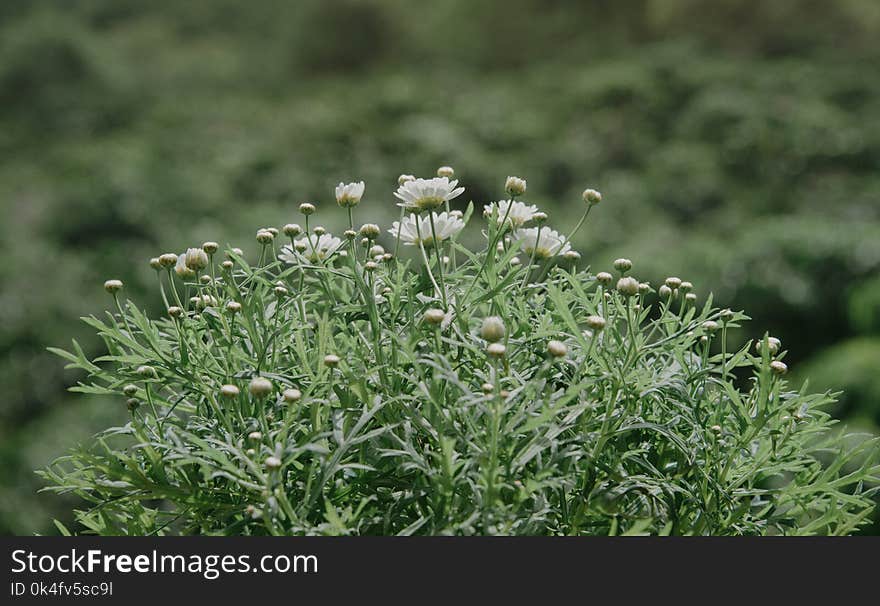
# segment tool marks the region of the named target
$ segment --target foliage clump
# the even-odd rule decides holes
[[[844,439],[825,410],[833,395],[791,391],[786,385],[783,344],[773,337],[734,346],[729,335],[748,317],[699,299],[692,283],[672,276],[656,288],[633,277],[633,262],[618,258],[611,272],[579,269],[581,255],[570,247],[571,238],[603,198],[594,189],[583,192],[583,217],[567,236],[546,226],[547,214],[520,200],[527,192],[526,180],[508,177],[505,199],[483,206],[484,221],[474,221],[472,202],[465,213],[450,209],[450,201],[464,193],[447,166],[432,180],[402,175],[396,194],[402,212],[385,237],[377,224],[356,224],[365,183],[340,184],[335,196],[351,227],[339,239],[315,224],[315,204],[300,205],[304,223],[259,229],[252,264],[242,250],[212,243],[151,259],[168,317],[152,319],[126,299],[120,280],[104,283],[116,306],[105,319],[85,318],[106,342],[108,354],[90,362],[75,342],[73,351],[53,350],[90,376],[73,391],[117,395],[131,410],[130,423],[101,432],[94,441],[41,472],[56,492],[76,492],[93,506],[76,514],[86,532],[102,534],[695,534],[699,535],[849,534],[870,515],[878,478],[876,441]],[[486,244],[474,252],[457,241],[467,224],[478,222]]]

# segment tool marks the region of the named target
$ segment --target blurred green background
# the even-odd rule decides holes
[[[601,190],[605,198],[576,242],[586,262],[598,270],[620,255],[634,259],[637,276],[657,282],[670,273],[693,281],[702,296],[713,290],[719,305],[745,309],[754,319],[743,338],[771,330],[788,348],[795,383],[810,375],[812,389],[845,389],[838,412],[849,426],[877,433],[880,420],[880,62],[880,3],[875,0],[594,0],[456,0],[423,4],[398,0],[181,2],[176,0],[4,0],[0,5],[0,430],[0,533],[51,532],[52,516],[67,520],[72,502],[35,492],[41,486],[32,471],[103,426],[126,418],[122,402],[67,395],[65,388],[79,379],[44,349],[77,338],[94,354],[101,345],[76,318],[108,308],[102,282],[110,276],[125,280],[129,297],[158,312],[149,257],[212,239],[255,251],[255,229],[298,220],[297,203],[317,200],[320,220],[331,229],[342,224],[331,191],[338,180],[366,179],[368,190],[357,216],[387,225],[397,213],[391,193],[401,172],[427,176],[444,163],[455,167],[469,198],[481,204],[498,198],[508,173],[529,179],[529,200],[548,210],[554,226],[570,228],[581,209],[580,193],[587,185]]]

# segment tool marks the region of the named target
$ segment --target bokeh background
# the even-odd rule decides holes
[[[844,389],[837,413],[850,427],[876,433],[880,417],[880,34],[880,3],[875,0],[520,0],[417,2],[398,0],[199,1],[157,0],[3,0],[0,4],[0,456],[0,533],[52,532],[52,517],[68,520],[73,501],[41,493],[34,470],[102,427],[126,420],[122,402],[77,396],[64,390],[79,378],[44,348],[77,339],[93,354],[101,345],[77,319],[108,307],[101,283],[110,276],[125,280],[129,296],[158,313],[150,257],[210,239],[253,250],[256,228],[296,221],[299,201],[318,201],[321,221],[331,229],[342,224],[331,193],[337,181],[363,179],[369,184],[359,216],[387,224],[397,213],[391,193],[401,172],[430,176],[439,165],[452,164],[475,203],[498,199],[508,173],[529,179],[529,200],[548,210],[555,225],[570,228],[581,209],[580,193],[586,185],[603,191],[604,200],[575,244],[596,271],[620,255],[634,259],[637,276],[657,282],[670,273],[692,281],[702,296],[713,290],[718,304],[744,309],[755,319],[742,338],[770,331],[784,341],[796,384],[811,376],[811,389]]]

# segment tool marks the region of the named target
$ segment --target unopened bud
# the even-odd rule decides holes
[[[599,331],[603,330],[606,324],[605,319],[601,316],[595,315],[591,315],[586,318],[586,323],[589,328],[594,331]]]
[[[249,384],[249,391],[252,396],[260,398],[268,396],[273,390],[273,385],[269,380],[263,377],[254,377]]]
[[[772,372],[777,375],[783,375],[787,372],[788,368],[786,364],[777,360],[775,360],[770,363],[770,367]]]
[[[566,356],[568,351],[567,346],[563,342],[556,340],[550,340],[547,345],[547,350],[553,357],[560,358]]]
[[[274,236],[268,230],[262,229],[257,232],[256,237],[257,242],[264,245],[271,243],[274,239]]]
[[[512,197],[523,195],[527,189],[527,184],[526,180],[513,176],[508,176],[505,183],[505,191]]]
[[[613,262],[613,266],[618,272],[625,273],[632,268],[632,264],[631,260],[624,258],[618,258]]]
[[[297,402],[301,399],[302,395],[301,391],[295,388],[291,388],[284,391],[282,395],[284,400],[289,403]]]
[[[435,325],[440,325],[444,320],[446,316],[445,312],[442,309],[433,308],[426,311],[423,316],[424,321],[430,324]]]
[[[497,342],[504,338],[506,331],[503,320],[497,316],[490,316],[483,320],[480,331],[480,336],[487,341],[492,342]]]
[[[116,279],[113,279],[105,281],[104,286],[105,291],[109,293],[113,294],[122,290],[123,286],[123,281]]]
[[[506,348],[503,344],[499,343],[491,343],[486,347],[486,351],[489,356],[496,358],[500,358],[504,356],[506,352]]]
[[[598,204],[602,200],[602,196],[600,192],[594,189],[588,189],[583,190],[582,197],[585,203],[592,205]]]
[[[237,386],[229,384],[221,386],[220,391],[221,395],[226,398],[234,398],[238,396],[240,392],[239,388]]]
[[[188,248],[185,254],[184,263],[188,269],[197,272],[203,270],[208,266],[209,260],[205,251],[201,248]]]
[[[173,253],[165,253],[159,256],[159,261],[162,267],[167,269],[176,265],[178,260],[178,255]]]
[[[302,233],[302,229],[300,225],[296,224],[286,224],[283,228],[283,233],[289,237],[296,237]]]
[[[626,276],[619,279],[616,286],[617,290],[622,294],[626,296],[633,296],[639,293],[639,282],[631,277]]]

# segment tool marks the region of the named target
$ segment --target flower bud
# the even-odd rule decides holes
[[[253,441],[258,441],[262,440],[262,433],[259,431],[254,431],[250,433],[249,432],[248,438]]]
[[[582,197],[584,202],[590,205],[598,204],[602,200],[602,196],[600,192],[594,189],[588,189],[583,190]]]
[[[540,224],[545,223],[548,219],[547,213],[540,211],[533,213],[532,219],[535,223]]]
[[[682,282],[680,278],[674,277],[668,277],[665,281],[665,285],[671,289],[674,290],[680,287]]]
[[[132,384],[127,384],[123,389],[123,393],[127,396],[131,397],[135,395],[136,394],[138,390],[137,386],[136,386]]]
[[[633,296],[639,293],[639,282],[631,277],[626,276],[619,279],[616,285],[616,289],[622,294],[626,296]]]
[[[708,321],[703,322],[702,327],[705,331],[711,334],[718,330],[719,326],[717,322],[710,320],[706,320]]]
[[[336,367],[339,364],[340,360],[339,356],[333,354],[329,354],[324,357],[324,362],[325,366],[332,368]]]
[[[458,219],[462,219],[464,215],[464,213],[460,210],[455,209],[450,211],[449,212],[449,216]]]
[[[266,227],[265,230],[266,231],[270,232],[273,236],[273,237],[277,237],[278,236],[280,232],[278,228],[272,227]]]
[[[606,272],[599,272],[596,276],[597,281],[601,284],[605,286],[609,285],[613,279],[613,277],[610,273]]]
[[[326,229],[322,226],[315,226],[312,231],[314,232],[312,233],[318,236],[324,235],[326,233]]]
[[[161,262],[159,258],[155,257],[150,259],[149,264],[151,268],[158,271],[159,270],[163,267]]]
[[[392,253],[386,252],[386,253],[382,255],[382,260],[385,262],[390,262],[394,257]]]
[[[693,289],[693,285],[691,282],[687,281],[682,281],[680,287],[679,285],[679,290],[682,292],[687,293],[692,291]]]
[[[449,166],[442,166],[438,168],[436,173],[438,177],[446,177],[450,179],[454,177],[455,172],[453,168]]]
[[[370,248],[368,255],[372,258],[380,257],[384,255],[385,249],[380,245],[375,245]]]
[[[496,358],[500,358],[504,356],[506,352],[506,348],[503,344],[499,343],[491,343],[486,347],[486,351],[489,356]]]
[[[228,398],[234,398],[238,396],[240,392],[239,388],[237,386],[230,384],[224,384],[220,389],[221,396]]]
[[[207,275],[201,275],[199,279],[199,282],[204,285],[209,285],[213,282],[211,276]]]
[[[777,375],[782,375],[786,373],[788,369],[787,364],[777,360],[775,360],[770,363],[770,368],[773,373]]]
[[[162,267],[167,269],[176,265],[178,260],[178,255],[173,253],[165,253],[159,256],[159,261]]]
[[[378,225],[369,223],[361,226],[360,230],[360,234],[365,237],[371,240],[374,240],[380,235],[381,231]]]
[[[301,390],[295,388],[291,388],[284,391],[282,395],[284,400],[289,403],[293,403],[299,401],[302,396]]]
[[[188,269],[197,272],[203,270],[208,266],[209,260],[205,251],[200,248],[188,248],[185,254],[184,263]]]
[[[226,256],[231,259],[232,258],[232,254],[239,256],[237,257],[242,257],[244,253],[243,254],[243,249],[235,247],[237,248],[232,248],[231,251],[227,251]]]
[[[144,365],[136,368],[136,374],[142,377],[147,378],[152,378],[157,376],[156,370],[152,366]]]
[[[230,270],[234,267],[234,263],[229,260],[225,260],[221,263],[221,267],[225,270]]]
[[[233,314],[238,313],[242,310],[242,306],[239,302],[235,301],[229,301],[226,306],[227,311]]]
[[[209,255],[215,254],[219,249],[219,245],[217,242],[210,241],[202,243],[202,247],[203,251]]]
[[[302,228],[297,224],[286,224],[283,228],[283,233],[289,237],[296,237],[302,233]]]
[[[667,299],[671,297],[673,293],[672,289],[664,284],[658,290],[658,295],[663,299]]]
[[[126,402],[127,407],[129,411],[134,412],[140,405],[140,401],[136,398],[129,398]]]
[[[527,184],[526,180],[513,176],[508,176],[505,183],[505,191],[512,197],[523,195],[527,189]]]
[[[518,256],[517,256],[510,258],[510,264],[512,267],[516,267],[521,266],[522,262]]]
[[[586,324],[591,330],[596,331],[600,331],[604,329],[606,324],[605,319],[601,316],[595,315],[591,315],[586,318]]]
[[[580,260],[581,256],[579,252],[572,250],[570,250],[563,253],[563,258],[568,261],[575,262]]]
[[[440,325],[444,320],[446,316],[445,312],[442,309],[433,308],[428,310],[423,314],[423,319],[426,323],[434,325]]]
[[[271,470],[275,470],[279,469],[282,465],[282,461],[277,457],[273,456],[268,456],[265,460],[264,464],[267,469]]]
[[[685,301],[688,303],[695,303],[697,299],[697,295],[693,293],[687,293],[685,296]]]
[[[484,393],[488,394],[493,392],[495,388],[494,387],[491,383],[485,382],[487,383],[482,384],[481,388]]]
[[[650,284],[647,282],[643,282],[639,283],[639,293],[644,295],[650,292],[651,288]]]
[[[365,271],[371,272],[376,270],[379,266],[378,265],[375,261],[369,261],[364,264],[364,267]]]
[[[299,210],[303,215],[307,216],[311,215],[315,212],[316,208],[313,204],[309,203],[303,203],[299,205]]]
[[[258,243],[265,245],[272,243],[274,241],[274,237],[271,232],[265,229],[260,229],[256,234],[256,239]]]
[[[728,308],[724,308],[719,313],[719,319],[723,322],[727,322],[732,320],[734,313]]]
[[[351,229],[350,229],[343,231],[343,235],[348,241],[354,240],[357,236],[357,232]]]
[[[275,286],[274,291],[277,297],[281,298],[286,297],[289,293],[289,292],[287,288],[283,286]]]
[[[547,345],[547,349],[548,353],[554,357],[559,358],[566,356],[568,351],[567,346],[563,342],[556,340],[550,340]]]
[[[480,331],[480,336],[487,341],[492,342],[496,342],[501,340],[505,337],[506,331],[503,320],[497,316],[490,316],[483,320]]]
[[[112,294],[116,293],[123,289],[123,281],[116,279],[113,279],[105,281],[104,286],[105,291]]]
[[[767,337],[768,352],[772,355],[775,355],[779,350],[781,346],[781,342],[778,338],[770,336],[771,337]],[[764,344],[764,340],[760,340],[755,343],[755,348],[759,353],[763,348]]]
[[[249,391],[252,396],[260,398],[268,396],[273,390],[273,385],[269,380],[263,377],[254,377],[249,384]]]
[[[613,263],[614,268],[621,273],[625,273],[632,268],[632,264],[631,260],[624,258],[617,258]]]
[[[167,311],[168,315],[173,318],[179,318],[183,313],[182,307],[174,306],[170,306]]]
[[[417,178],[413,175],[407,174],[401,174],[398,179],[398,183],[401,187],[405,182],[415,181],[416,179]]]

